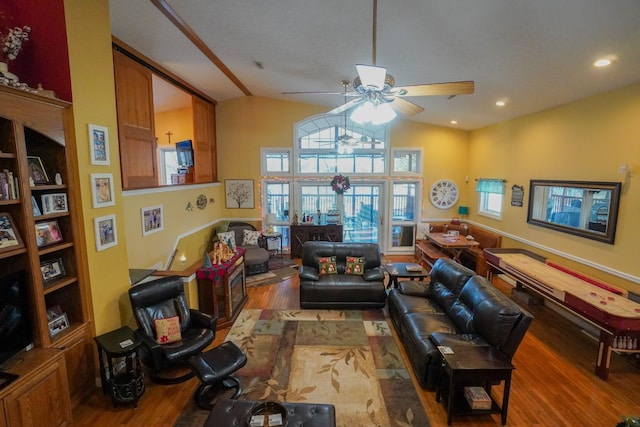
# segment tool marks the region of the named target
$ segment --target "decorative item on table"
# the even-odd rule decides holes
[[[454,217],[452,218],[450,223],[453,225],[460,225],[461,223],[460,219],[456,217]]]
[[[211,253],[211,264],[220,264],[228,261],[236,254],[230,247],[230,246],[223,242],[218,241],[214,243],[213,249]]]
[[[340,212],[339,210],[334,208],[327,211],[326,216],[326,223],[329,224],[339,224],[340,222]]]
[[[636,416],[622,416],[622,421],[618,422],[615,427],[640,427],[640,418]]]
[[[346,191],[350,189],[350,181],[348,176],[344,176],[340,174],[334,176],[330,184],[331,184],[333,191],[338,194],[342,194]]]

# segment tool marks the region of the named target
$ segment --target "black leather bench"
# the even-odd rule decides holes
[[[336,427],[335,410],[334,405],[326,404],[302,403],[282,403],[287,411],[286,427],[296,427],[300,426],[309,427]],[[253,407],[263,402],[242,400],[220,399],[213,408],[203,427],[246,426],[248,417]]]

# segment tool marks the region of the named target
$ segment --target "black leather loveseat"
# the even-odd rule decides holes
[[[385,306],[386,296],[384,281],[384,273],[381,267],[381,257],[379,247],[376,243],[344,243],[320,241],[306,241],[303,246],[299,276],[300,280],[300,308],[346,309],[369,308],[381,308]],[[361,274],[346,274],[346,257],[353,257],[364,258],[364,268]],[[332,257],[336,256],[336,267],[335,274],[329,274],[321,275],[319,266],[321,258]]]
[[[395,328],[400,337],[418,379],[423,388],[432,388],[437,386],[441,360],[437,345],[451,346],[466,345],[492,346],[497,348],[511,360],[532,321],[533,317],[496,288],[483,277],[449,259],[439,259],[434,265],[430,273],[430,280],[425,282],[409,281],[401,282],[399,287],[390,292],[388,300],[388,310]]]

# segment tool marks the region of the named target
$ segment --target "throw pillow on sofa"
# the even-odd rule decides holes
[[[258,240],[261,234],[261,231],[243,230],[243,241],[242,246],[258,246]]]
[[[364,257],[358,257],[346,256],[346,264],[345,273],[349,275],[364,275],[364,269],[365,261]]]
[[[320,275],[337,274],[336,255],[331,257],[321,257],[318,259],[319,263],[319,269]]]
[[[236,246],[235,238],[235,234],[232,230],[228,232],[220,233],[217,235],[220,242],[222,242],[226,244],[233,250]]]

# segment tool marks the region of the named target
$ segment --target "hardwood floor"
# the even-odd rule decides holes
[[[593,339],[582,332],[578,327],[545,306],[527,306],[535,318],[513,360],[516,369],[513,376],[508,416],[508,426],[615,426],[622,415],[640,415],[640,364],[637,359],[614,356],[609,381],[604,381],[595,376],[594,369],[597,345]],[[112,406],[111,401],[98,388],[73,411],[75,426],[172,426],[197,387],[197,379],[192,379],[182,384],[169,386],[162,386],[146,381],[147,388],[136,409],[129,406]],[[245,308],[299,309],[299,282],[297,276],[278,284],[249,288],[249,298]],[[442,404],[435,403],[435,391],[422,389],[413,379],[432,426],[446,426],[446,414]],[[500,425],[499,414],[474,416],[454,417],[453,425],[479,427]],[[495,286],[504,292],[510,292],[510,285],[496,280]],[[228,330],[219,330],[214,345],[223,342]],[[400,262],[408,257],[385,257]],[[496,386],[494,393],[500,396],[501,390]],[[405,354],[405,364],[410,365]]]

